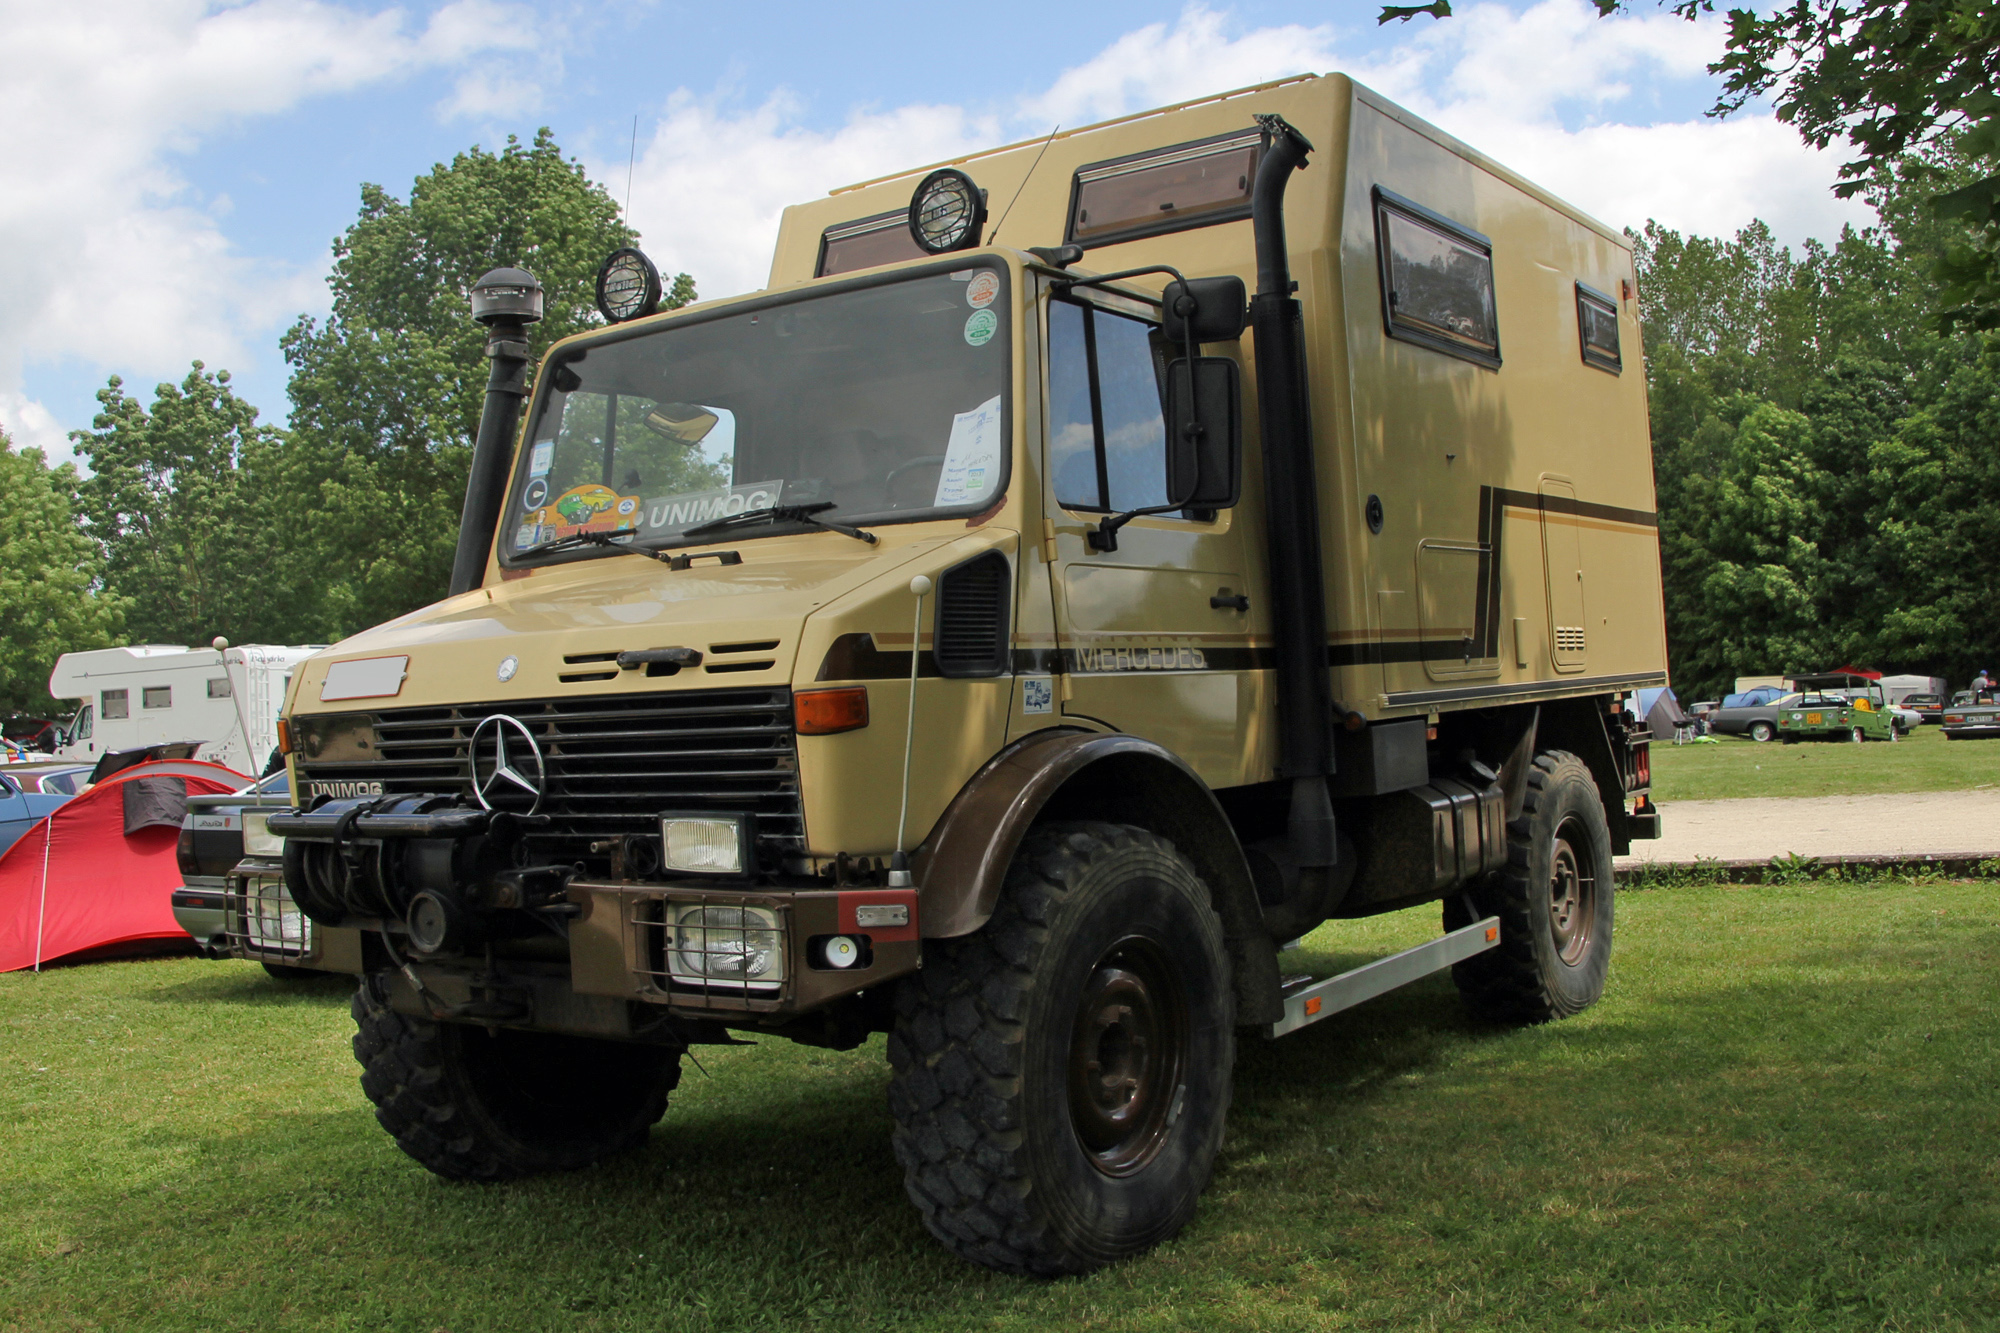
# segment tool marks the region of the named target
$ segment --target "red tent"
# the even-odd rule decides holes
[[[144,940],[185,938],[171,913],[170,894],[181,882],[175,849],[186,796],[226,793],[240,789],[250,780],[219,764],[169,759],[123,770],[62,806],[18,839],[0,858],[0,972],[23,969],[78,952]]]
[[[1872,680],[1881,680],[1883,672],[1848,665],[1834,668],[1829,674],[1843,674],[1861,677]]]

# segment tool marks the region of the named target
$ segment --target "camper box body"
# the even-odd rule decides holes
[[[957,164],[985,189],[999,244],[1052,246],[1074,238],[1079,194],[1094,165],[1252,131],[1251,112],[1280,112],[1317,147],[1285,198],[1287,236],[1304,319],[1334,698],[1373,719],[1665,684],[1667,665],[1651,452],[1632,249],[1627,239],[1344,76],[1330,75],[1215,99],[966,159]],[[1145,561],[1088,551],[1080,518],[1051,503],[1042,514],[1056,530],[1054,579],[1023,579],[1022,629],[1037,623],[1079,652],[1188,638],[1217,642],[1209,583],[1247,591],[1251,609],[1232,643],[1253,649],[1271,643],[1256,424],[1255,342],[1205,348],[1243,363],[1246,443],[1243,503],[1197,533],[1173,519],[1148,524],[1176,535]],[[1393,334],[1386,312],[1381,214],[1435,218],[1490,241],[1498,365]],[[1270,778],[1276,753],[1267,672],[1211,681],[1198,708],[1189,683],[1160,678],[1154,726],[1218,788]],[[1248,210],[1239,219],[1088,246],[1080,271],[1107,272],[1165,263],[1189,277],[1257,273]],[[921,169],[788,209],[772,269],[773,288],[815,277],[831,232],[877,216],[902,219]],[[1129,676],[1075,674],[1072,708],[1094,716],[1133,711]],[[1585,358],[1579,305],[1609,295],[1616,309],[1618,365]],[[1033,605],[1043,586],[1064,606]],[[1157,291],[1164,274],[1133,280]]]
[[[101,754],[161,744],[197,742],[196,756],[249,775],[261,771],[277,742],[277,723],[293,666],[316,651],[315,647],[249,645],[222,650],[168,645],[139,645],[63,654],[52,672],[48,688],[53,698],[81,702],[67,726],[58,757],[91,761]]]

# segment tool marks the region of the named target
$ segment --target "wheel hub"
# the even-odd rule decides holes
[[[1565,965],[1576,965],[1588,950],[1594,926],[1596,886],[1594,874],[1585,869],[1586,859],[1579,857],[1577,844],[1580,834],[1573,821],[1566,821],[1558,831],[1551,858],[1550,911],[1551,932],[1557,953]]]
[[[1081,1144],[1099,1170],[1117,1176],[1138,1170],[1156,1154],[1170,1127],[1172,1106],[1181,1086],[1187,1034],[1185,1006],[1162,958],[1145,942],[1132,940],[1109,949],[1092,970],[1078,999],[1069,1056],[1068,1087],[1072,1124]]]

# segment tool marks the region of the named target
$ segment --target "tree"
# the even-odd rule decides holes
[[[1866,192],[1884,168],[1949,144],[1980,165],[1969,179],[1945,183],[1929,199],[1938,216],[1961,223],[1965,232],[1937,261],[1942,322],[1985,330],[2000,328],[2000,134],[2000,11],[1987,0],[1792,0],[1765,13],[1749,7],[1729,10],[1726,52],[1709,70],[1725,78],[1712,114],[1726,117],[1758,97],[1771,96],[1775,113],[1817,149],[1844,139],[1855,151],[1834,191],[1843,197]],[[1428,4],[1383,7],[1377,23],[1452,14],[1448,0]],[[1655,0],[1687,20],[1715,10],[1714,0]],[[1632,0],[1593,0],[1601,17],[1633,9]]]
[[[79,526],[76,470],[70,463],[51,470],[39,449],[15,450],[5,434],[0,432],[0,621],[8,630],[0,639],[0,709],[46,715],[55,704],[48,692],[48,676],[60,654],[108,646],[118,641],[124,603],[101,588],[102,559],[97,547]]]
[[[282,340],[291,375],[291,438],[281,462],[285,487],[311,501],[291,523],[300,550],[311,553],[309,622],[331,636],[399,615],[445,595],[466,477],[487,379],[483,331],[469,319],[469,287],[488,269],[511,264],[534,271],[546,292],[546,316],[530,333],[535,357],[557,339],[603,323],[594,307],[595,275],[606,254],[635,240],[613,199],[542,130],[525,147],[512,137],[498,155],[474,147],[416,180],[405,203],[377,185],[363,185],[360,217],[334,245],[333,311],[324,322],[302,317]],[[675,308],[694,299],[693,279],[682,273],[672,280],[665,307]]]
[[[104,550],[104,580],[109,590],[130,606],[126,630],[141,642],[203,643],[219,632],[241,641],[253,626],[260,600],[246,595],[258,580],[276,534],[246,484],[244,466],[252,456],[275,447],[281,432],[257,423],[258,409],[234,395],[226,369],[210,375],[198,360],[180,385],[159,384],[150,414],[115,375],[96,396],[102,408],[90,430],[71,433],[78,455],[88,461],[93,474],[77,486],[90,533]]]

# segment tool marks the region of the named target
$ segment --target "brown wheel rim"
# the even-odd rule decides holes
[[[1590,852],[1588,836],[1580,821],[1573,817],[1565,820],[1557,831],[1552,854],[1550,892],[1550,918],[1552,938],[1559,957],[1565,965],[1576,966],[1588,951],[1593,939],[1597,891],[1595,861]]]
[[[1068,1066],[1068,1093],[1072,1123],[1079,1142],[1099,1171],[1120,1177],[1140,1170],[1155,1157],[1167,1138],[1182,1089],[1189,1036],[1188,1008],[1179,985],[1161,951],[1149,941],[1135,937],[1122,940],[1104,953],[1092,968],[1077,1002]]]

